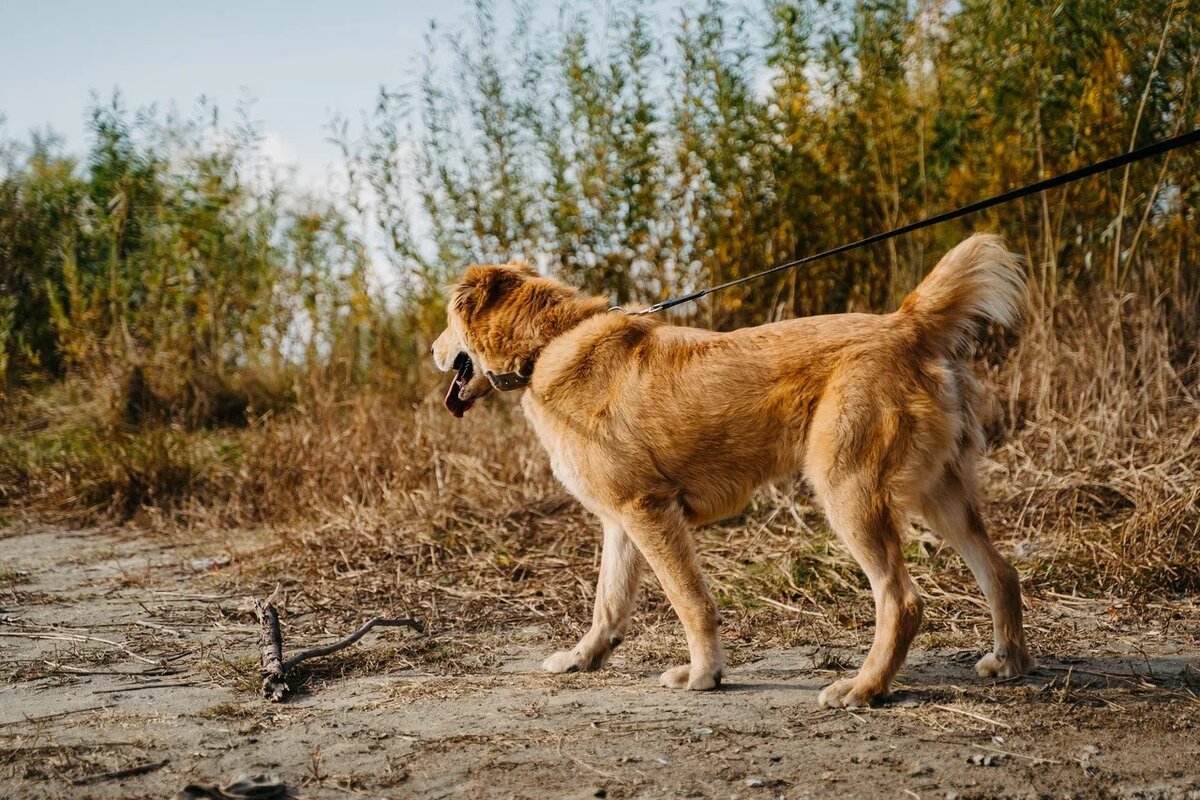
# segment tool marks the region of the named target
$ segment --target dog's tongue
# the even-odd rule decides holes
[[[461,396],[461,390],[467,386],[473,374],[473,366],[469,357],[464,353],[459,353],[453,365],[456,372],[445,397],[445,405],[455,417],[461,418],[464,414],[473,404],[473,399],[464,400]]]
[[[445,405],[455,417],[461,418],[465,413],[473,404],[473,400],[463,400],[460,396],[460,385],[457,375],[451,383],[445,398]]]

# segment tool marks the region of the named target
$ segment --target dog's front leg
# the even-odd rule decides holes
[[[620,522],[613,518],[602,518],[604,536],[599,577],[596,592],[592,626],[573,650],[556,652],[543,662],[543,669],[549,672],[558,673],[596,670],[604,665],[615,648],[622,642],[637,598],[642,560]]]
[[[690,527],[677,500],[647,497],[629,504],[624,510],[623,518],[626,530],[653,570],[684,627],[690,654],[690,664],[670,669],[662,674],[660,682],[664,687],[694,690],[708,690],[720,687],[724,666],[724,657],[718,634],[719,617],[715,603],[705,586],[697,561]]]

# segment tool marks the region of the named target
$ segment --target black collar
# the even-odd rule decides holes
[[[486,375],[494,388],[500,391],[509,391],[523,388],[529,385],[531,374],[522,374],[521,372],[515,371],[499,374],[490,371],[486,371]]]
[[[523,373],[519,371],[514,371],[498,374],[486,370],[486,375],[493,387],[499,391],[510,391],[527,387],[531,381],[533,367],[532,358],[525,365],[529,373]],[[607,310],[611,312],[616,311],[627,313],[621,306],[612,306]]]

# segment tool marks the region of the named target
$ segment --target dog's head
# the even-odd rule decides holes
[[[433,344],[434,361],[439,370],[456,372],[445,399],[446,407],[459,418],[480,398],[495,388],[506,389],[522,387],[528,383],[539,355],[548,342],[588,317],[605,311],[608,305],[604,299],[583,297],[573,288],[541,275],[521,261],[500,265],[478,265],[469,267],[460,282],[451,288],[447,312],[447,328]]]
[[[562,316],[562,307],[575,299],[575,291],[553,280],[541,277],[526,264],[515,262],[502,265],[478,265],[469,267],[460,282],[451,289],[447,311],[447,328],[434,342],[433,355],[436,366],[443,371],[454,371],[455,375],[445,398],[446,407],[457,417],[461,417],[478,399],[492,391],[494,379],[500,388],[504,388],[502,377],[512,375],[526,378],[531,375],[535,359],[555,328],[555,321]]]

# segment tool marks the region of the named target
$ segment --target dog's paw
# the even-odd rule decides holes
[[[853,708],[868,707],[884,693],[879,687],[867,683],[857,677],[848,679],[839,680],[823,689],[820,694],[818,700],[819,705],[830,708]]]
[[[660,676],[660,685],[666,688],[683,689],[694,691],[703,691],[719,689],[722,679],[722,670],[718,669],[693,670],[691,665],[683,665],[668,670]]]
[[[546,658],[542,664],[542,669],[549,673],[561,674],[581,671],[582,667],[579,656],[573,651],[559,651]]]
[[[1003,679],[1015,677],[1028,673],[1036,666],[1035,660],[1025,651],[1020,650],[1007,653],[988,653],[976,663],[975,668],[978,675],[983,678],[998,678]]]
[[[550,673],[558,673],[587,672],[599,670],[606,664],[610,651],[605,651],[591,655],[574,650],[557,652],[545,659],[542,664],[543,670]]]

